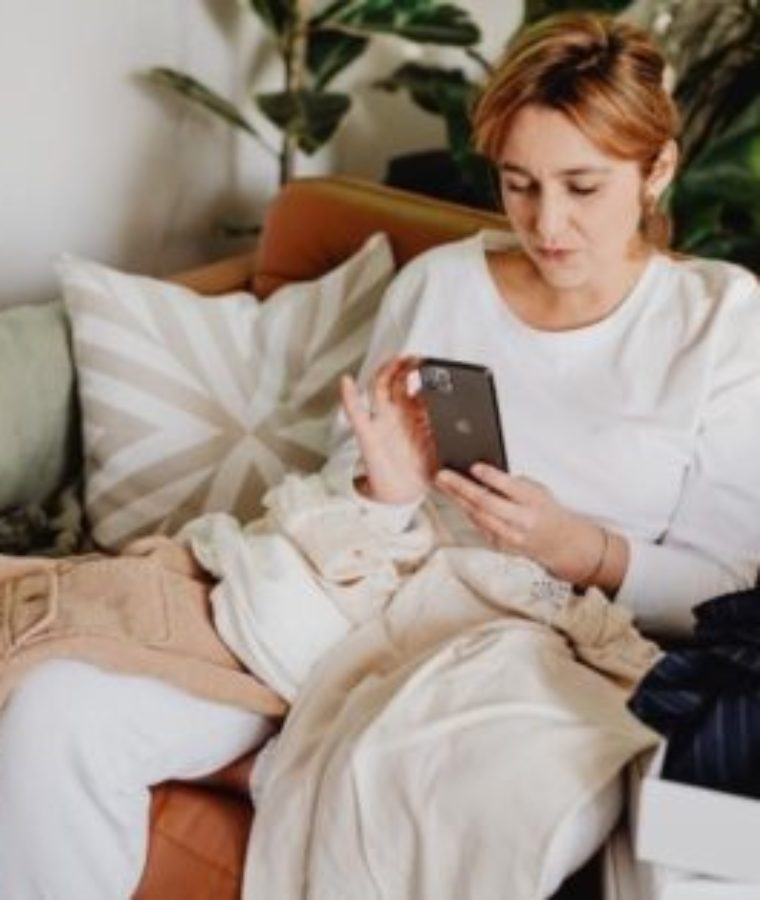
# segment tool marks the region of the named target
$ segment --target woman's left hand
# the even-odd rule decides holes
[[[512,475],[485,464],[477,464],[472,470],[473,480],[450,470],[440,470],[435,479],[435,486],[460,507],[495,548],[527,557],[539,563],[555,577],[574,583],[583,583],[595,569],[606,548],[607,536],[600,526],[560,505],[546,487],[528,478]]]

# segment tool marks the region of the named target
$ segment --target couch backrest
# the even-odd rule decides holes
[[[508,225],[504,216],[481,211],[348,177],[333,176],[322,178],[305,178],[292,181],[281,190],[268,209],[254,260],[253,288],[258,296],[265,297],[284,283],[318,277],[354,253],[371,233],[383,231],[389,235],[399,266],[433,245],[460,238],[484,228],[507,229]]]

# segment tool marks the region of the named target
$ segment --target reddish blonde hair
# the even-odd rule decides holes
[[[601,150],[611,156],[639,162],[643,176],[648,175],[663,146],[679,133],[679,117],[674,104],[663,84],[665,61],[649,35],[641,29],[608,16],[585,13],[552,15],[519,33],[486,85],[475,106],[473,118],[473,130],[476,148],[487,157],[498,160],[514,115],[523,105],[534,104],[561,111]]]

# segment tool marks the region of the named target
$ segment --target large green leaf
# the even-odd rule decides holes
[[[356,36],[325,28],[311,31],[307,49],[307,65],[314,78],[314,89],[321,90],[339,73],[363,53],[368,43],[368,37]]]
[[[148,71],[147,78],[151,83],[168,88],[198,106],[212,113],[235,127],[240,129],[261,140],[261,136],[237,107],[220,95],[193,77],[182,72],[167,67],[157,67]]]
[[[313,153],[330,139],[350,107],[351,100],[346,94],[321,92],[299,91],[256,94],[256,101],[263,114],[280,129],[294,136],[300,149],[308,153]]]
[[[292,26],[295,0],[248,0],[250,8],[255,12],[268,29],[280,39],[284,38]]]
[[[454,158],[464,160],[471,152],[470,110],[476,87],[459,68],[451,69],[435,66],[407,63],[398,68],[388,77],[375,83],[377,87],[389,91],[406,90],[417,105],[429,112],[444,117],[450,151]]]
[[[687,161],[699,156],[712,142],[727,130],[733,130],[734,124],[757,98],[760,81],[760,42],[756,51],[758,59],[739,68],[734,67],[719,56],[711,58],[712,66],[703,68],[702,61],[689,70],[687,79],[679,83],[676,93],[676,101],[683,117],[682,144]]]
[[[675,229],[675,244],[680,251],[688,253],[696,253],[703,244],[713,239],[722,229],[722,209],[723,205],[720,201],[684,203],[674,197],[672,207]]]
[[[330,6],[321,18],[323,22],[349,27],[354,32],[369,34],[378,33],[391,34],[414,42],[466,47],[477,44],[481,37],[480,29],[467,11],[451,3],[428,0],[357,0],[351,4],[338,1]]]
[[[742,206],[748,203],[760,204],[760,96],[728,127],[712,139],[690,163],[679,179],[677,197],[695,195],[736,203]]]
[[[629,5],[629,0],[525,0],[524,24],[531,24],[550,15],[562,12],[577,11],[593,11],[612,14],[617,14]]]
[[[365,0],[334,0],[323,9],[311,18],[310,23],[314,28],[318,28],[330,23],[340,21],[342,16],[355,7],[362,5]]]
[[[449,147],[454,158],[461,160],[464,165],[473,153],[471,119],[469,102],[462,102],[462,97],[458,96],[456,92],[443,92],[440,98],[442,113],[446,126]]]
[[[752,230],[723,229],[704,236],[701,240],[692,244],[686,251],[700,256],[725,259],[741,263],[760,275],[760,230],[757,226]]]
[[[722,141],[719,146],[709,146],[698,162],[688,168],[680,180],[681,189],[707,196],[741,204],[748,202],[760,203],[760,130],[754,133],[734,136],[731,140]]]
[[[713,138],[708,146],[699,157],[695,158],[695,163],[699,163],[704,159],[709,159],[709,155],[714,149],[734,140],[738,136],[743,136],[755,133],[760,133],[760,95],[756,92],[753,100],[738,113],[729,124],[725,125],[721,133]]]
[[[413,63],[405,63],[386,77],[374,83],[376,87],[392,92],[400,90],[408,91],[414,102],[426,111],[436,115],[442,115],[447,98],[451,97],[461,105],[466,106],[470,103],[475,87],[467,78],[462,70],[458,68],[450,69],[436,66]]]

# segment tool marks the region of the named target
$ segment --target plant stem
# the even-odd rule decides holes
[[[494,66],[476,49],[468,47],[464,51],[466,55],[480,66],[486,75],[492,74]]]
[[[306,69],[306,56],[308,45],[308,23],[310,0],[293,0],[293,20],[288,33],[285,53],[286,75],[286,92],[295,98],[295,103],[299,103],[298,94],[303,89]],[[293,177],[298,143],[298,136],[292,124],[284,130],[280,156],[280,173],[279,178],[281,187]]]

